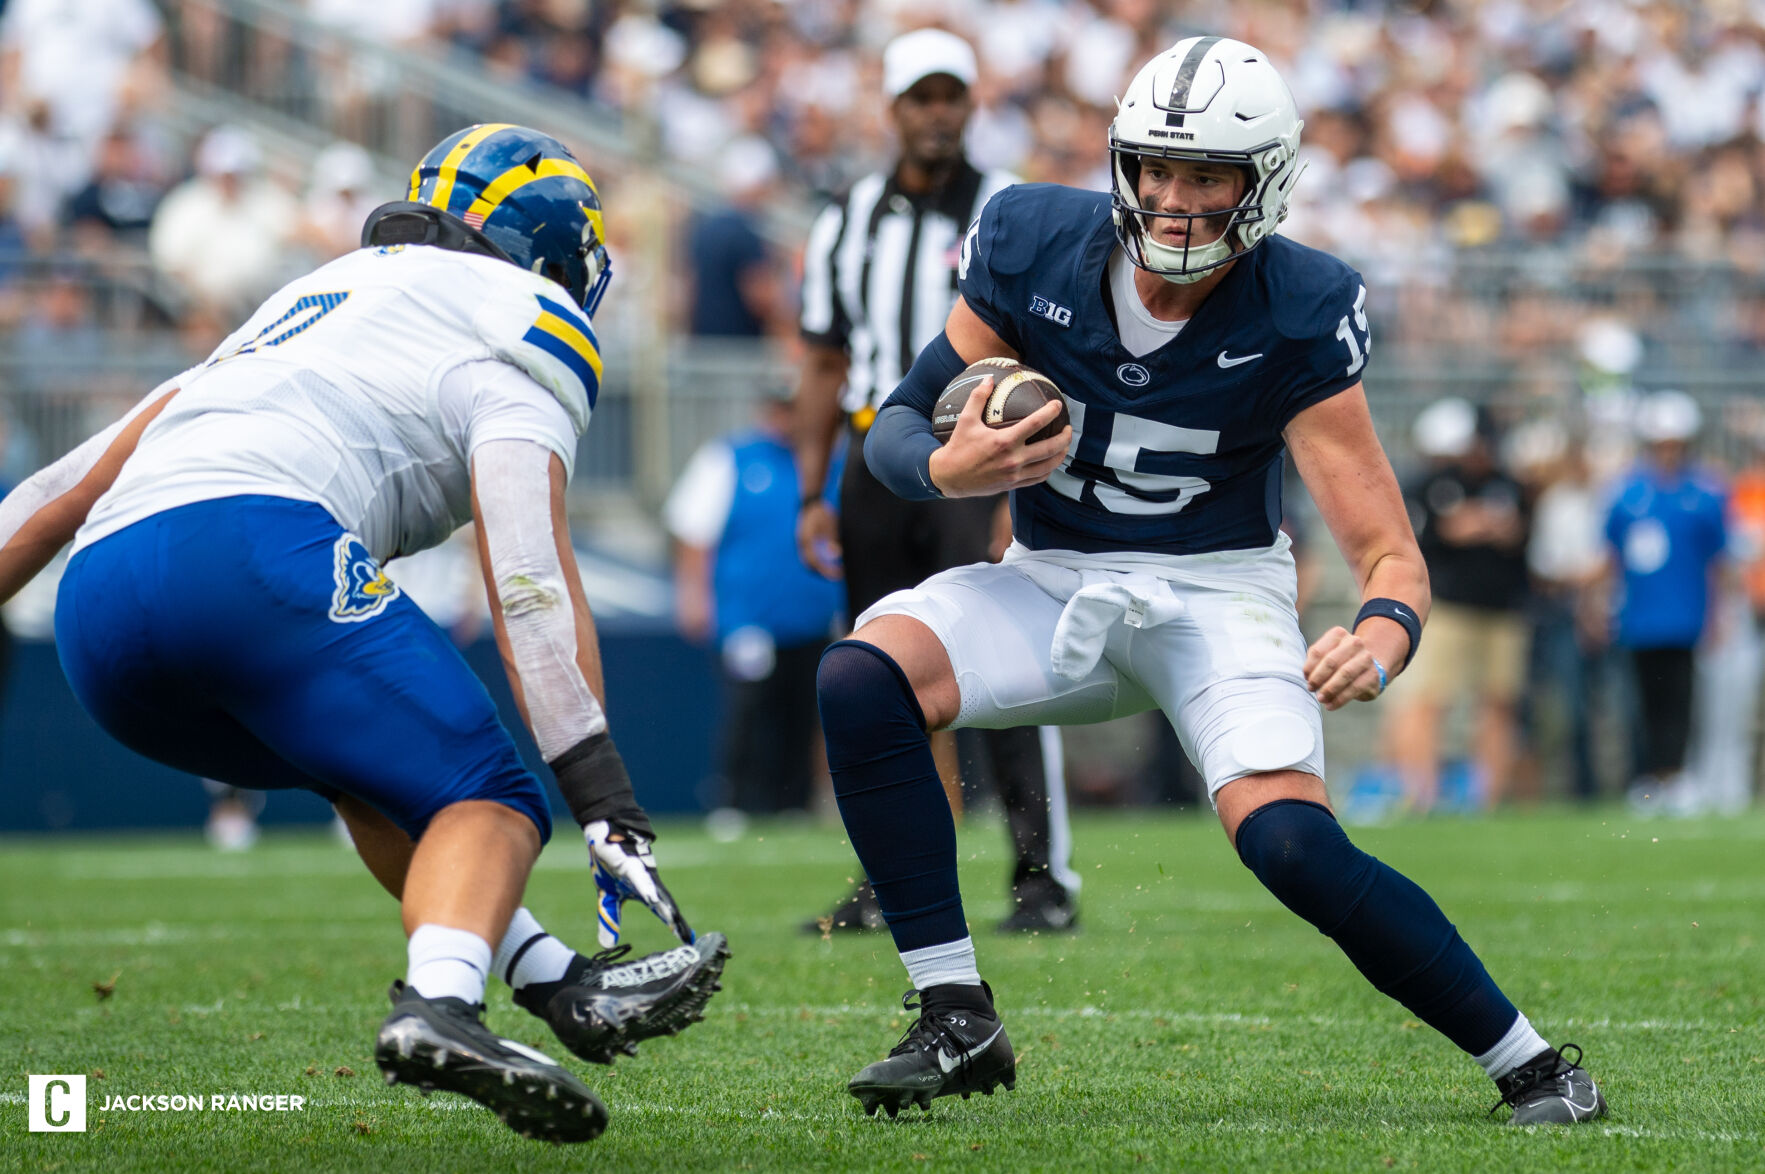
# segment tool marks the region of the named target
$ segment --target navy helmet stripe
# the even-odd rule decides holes
[[[1207,53],[1223,38],[1216,36],[1202,37],[1190,50],[1181,64],[1168,101],[1167,126],[1180,127],[1184,125],[1184,112],[1196,74]]]

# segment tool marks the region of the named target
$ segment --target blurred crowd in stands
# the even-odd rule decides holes
[[[1452,0],[1156,4],[1147,0],[462,0],[309,0],[289,6],[363,41],[444,57],[487,77],[570,92],[655,131],[661,150],[692,167],[734,168],[748,187],[786,186],[824,195],[887,160],[890,144],[877,82],[879,46],[897,30],[939,23],[973,40],[982,66],[969,142],[977,166],[1006,166],[1028,179],[1101,187],[1106,181],[1105,135],[1115,96],[1134,63],[1195,30],[1234,35],[1266,49],[1292,83],[1306,120],[1306,169],[1287,231],[1362,264],[1394,327],[1383,338],[1435,337],[1438,321],[1406,331],[1396,290],[1450,274],[1453,250],[1501,248],[1552,252],[1574,244],[1578,263],[1603,269],[1644,256],[1724,262],[1750,273],[1765,266],[1765,25],[1756,7],[1734,1],[1690,5],[1672,0]],[[351,242],[336,205],[371,173],[361,158],[332,152],[313,160],[309,175],[267,177],[243,132],[202,148],[163,119],[170,61],[203,75],[239,66],[216,1],[84,0],[9,0],[0,22],[0,172],[5,175],[0,246],[99,254],[144,240],[160,198],[187,179],[199,186],[161,214],[173,223],[155,237],[154,261],[199,312],[278,267],[261,254],[305,260]],[[359,119],[349,95],[368,100],[385,79],[342,45],[304,72],[342,135]],[[225,273],[192,263],[185,225],[219,210],[250,227]],[[1755,294],[1701,329],[1751,347],[1765,342],[1765,299]],[[1525,305],[1526,344],[1566,328],[1561,306]],[[1457,337],[1488,339],[1492,323],[1471,319],[1449,328]],[[1641,303],[1622,312],[1659,310],[1658,299],[1621,289]]]
[[[1762,632],[1765,628],[1765,449],[1754,443],[1736,465],[1709,458],[1699,443],[1709,428],[1698,402],[1675,388],[1625,395],[1625,427],[1605,433],[1598,445],[1552,421],[1532,420],[1504,430],[1495,414],[1452,396],[1436,400],[1416,418],[1413,441],[1420,459],[1404,491],[1431,579],[1433,608],[1417,670],[1401,680],[1385,706],[1385,754],[1395,778],[1367,781],[1413,811],[1426,812],[1441,801],[1470,810],[1546,793],[1588,800],[1623,792],[1639,813],[1685,815],[1744,809],[1754,795]],[[1449,752],[1444,732],[1455,715],[1461,730]]]
[[[637,144],[700,171],[728,195],[735,222],[679,215],[672,227],[675,330],[708,334],[707,283],[738,286],[749,313],[739,330],[790,347],[795,259],[762,241],[751,222],[782,193],[820,199],[892,157],[879,77],[881,45],[904,28],[939,24],[973,41],[981,64],[968,140],[972,162],[1034,179],[1103,188],[1112,104],[1133,66],[1182,36],[1202,31],[1239,37],[1266,49],[1292,84],[1306,121],[1304,172],[1285,232],[1343,256],[1366,273],[1377,343],[1368,387],[1395,449],[1422,405],[1455,394],[1477,406],[1491,464],[1518,487],[1523,587],[1539,633],[1521,691],[1496,698],[1516,726],[1514,762],[1526,762],[1524,730],[1546,729],[1567,703],[1526,691],[1590,648],[1569,638],[1583,574],[1609,547],[1585,528],[1636,460],[1635,410],[1643,391],[1682,386],[1705,408],[1701,434],[1726,467],[1699,476],[1750,477],[1765,443],[1765,412],[1749,400],[1765,350],[1765,11],[1742,0],[1248,0],[935,0],[307,0],[285,4],[342,39],[298,70],[239,39],[228,19],[273,23],[262,0],[225,19],[226,0],[8,0],[0,8],[0,409],[0,479],[15,480],[136,398],[141,356],[162,354],[168,371],[200,356],[281,280],[354,247],[363,215],[388,197],[362,133],[375,107],[405,101],[373,55],[389,47],[541,94],[561,92],[601,110]],[[333,145],[294,160],[268,157],[264,128],[242,104],[235,122],[194,124],[174,99],[183,78],[209,86],[253,68],[303,77]],[[1765,580],[1756,574],[1724,596],[1711,632],[1733,634],[1765,613]],[[1729,551],[1756,560],[1765,508],[1756,506]],[[603,181],[613,232],[622,233],[620,193]],[[22,397],[53,405],[63,391],[77,400],[19,417]],[[1765,493],[1744,478],[1727,500],[1756,503]],[[610,334],[635,302],[615,287]]]

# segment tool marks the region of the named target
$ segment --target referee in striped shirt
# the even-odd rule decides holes
[[[864,176],[817,217],[806,246],[801,329],[807,351],[798,396],[801,430],[797,452],[803,495],[797,534],[805,562],[832,579],[844,574],[848,620],[884,596],[953,566],[989,560],[996,527],[1007,534],[1002,497],[914,503],[897,498],[873,477],[861,456],[862,436],[923,347],[940,333],[957,294],[957,260],[962,235],[993,193],[1018,181],[1009,172],[976,170],[963,154],[962,135],[973,106],[969,90],[978,72],[972,47],[951,33],[924,28],[895,38],[883,53],[883,78],[901,150],[893,171]],[[1070,842],[1058,730],[1029,728],[975,731],[1006,809],[1016,855],[1012,887],[1014,905],[1001,930],[1063,930],[1073,926],[1078,879],[1069,866]],[[882,929],[881,913],[867,883],[813,929]],[[842,422],[851,443],[839,489],[837,514],[826,502],[825,479]]]

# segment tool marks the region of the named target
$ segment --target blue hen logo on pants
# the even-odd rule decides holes
[[[345,533],[338,538],[334,546],[334,571],[335,591],[329,615],[334,622],[353,623],[368,619],[380,613],[389,603],[400,595],[400,588],[388,578],[372,557],[362,542],[352,534]]]

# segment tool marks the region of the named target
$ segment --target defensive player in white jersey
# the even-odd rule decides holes
[[[119,742],[173,767],[247,787],[307,787],[335,803],[371,872],[401,903],[410,957],[375,1048],[387,1081],[458,1091],[481,1101],[522,1134],[557,1141],[591,1140],[605,1127],[607,1111],[586,1085],[549,1057],[494,1035],[482,1023],[485,976],[494,968],[574,1052],[596,1062],[699,1018],[728,952],[721,934],[694,935],[659,879],[649,847],[653,832],[608,733],[597,643],[567,534],[563,493],[600,384],[601,360],[590,320],[610,277],[599,198],[586,171],[556,139],[509,124],[482,124],[449,136],[417,165],[407,200],[378,208],[363,229],[364,246],[278,291],[204,363],[163,384],[119,422],[30,479],[0,505],[0,599],[9,597],[72,539],[55,618],[59,655],[78,699]],[[585,836],[595,864],[603,946],[616,941],[622,901],[637,896],[675,930],[683,946],[633,963],[581,956],[545,933],[521,902],[528,873],[551,829],[545,787],[522,763],[488,696],[449,640],[381,571],[385,560],[433,546],[474,520],[500,648],[515,697]]]
[[[970,229],[959,265],[959,296],[945,326],[884,405],[866,439],[865,458],[880,480],[904,498],[960,497],[1012,490],[1014,544],[1001,563],[956,568],[877,602],[822,659],[817,686],[835,796],[921,1001],[921,1016],[888,1058],[862,1068],[848,1086],[869,1112],[1013,1084],[1015,1060],[962,914],[954,830],[925,740],[929,728],[1099,721],[1158,707],[1198,767],[1242,862],[1290,909],[1330,936],[1368,980],[1477,1060],[1522,1124],[1591,1120],[1605,1105],[1572,1044],[1552,1049],[1497,985],[1445,915],[1420,887],[1354,846],[1334,818],[1323,782],[1321,710],[1376,699],[1417,649],[1429,603],[1428,577],[1359,384],[1369,351],[1364,284],[1344,263],[1275,234],[1296,178],[1301,125],[1289,89],[1261,51],[1225,37],[1193,37],[1150,60],[1128,86],[1110,133],[1113,193],[1024,184],[995,195]],[[1362,590],[1360,613],[1307,647],[1296,616],[1294,565],[1279,529],[1283,448],[1287,447]],[[1007,356],[1049,374],[1069,400],[1071,429],[1031,445],[1057,404],[1001,431],[983,425],[984,380],[943,446],[929,420],[941,391],[966,363]]]

